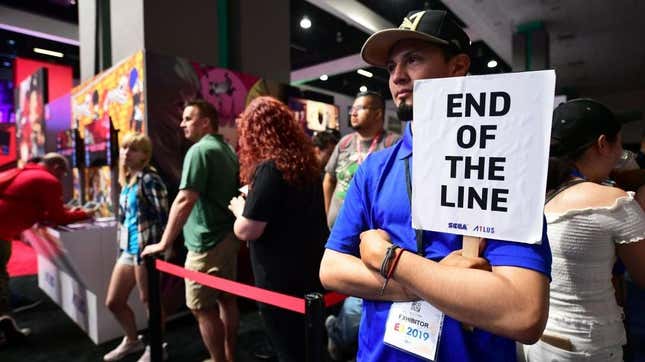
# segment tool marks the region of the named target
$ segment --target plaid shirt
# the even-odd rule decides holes
[[[147,167],[136,176],[138,185],[137,198],[137,219],[139,236],[140,250],[149,244],[159,243],[168,219],[168,199],[166,187],[160,177],[154,169]],[[120,211],[119,216],[120,223],[123,224],[125,220],[125,212],[124,205],[119,204]]]

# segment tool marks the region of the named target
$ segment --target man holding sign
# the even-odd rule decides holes
[[[320,271],[321,280],[327,288],[364,298],[363,317],[359,337],[358,361],[415,361],[421,358],[439,361],[515,361],[515,340],[533,344],[541,335],[547,318],[551,255],[545,231],[541,231],[538,243],[530,244],[489,239],[482,246],[481,257],[465,257],[461,252],[462,236],[452,233],[432,231],[415,231],[412,226],[411,203],[412,195],[412,131],[409,124],[402,140],[391,148],[375,153],[360,166],[352,181],[344,204],[327,244]],[[402,120],[412,120],[412,94],[415,80],[465,76],[470,66],[468,36],[442,11],[427,10],[409,13],[399,28],[383,30],[372,35],[363,46],[362,57],[367,63],[388,68],[390,75],[389,86]],[[492,167],[493,177],[501,177],[501,163],[498,159]],[[495,207],[505,207],[500,193]],[[426,159],[444,156],[424,153]],[[468,226],[454,225],[455,232]],[[455,159],[455,169],[459,165],[465,161]],[[464,137],[463,141],[466,145],[472,140]],[[490,198],[486,205],[494,207]],[[502,111],[501,102],[495,110]],[[475,326],[474,331],[464,325]],[[455,104],[466,101],[455,99]]]

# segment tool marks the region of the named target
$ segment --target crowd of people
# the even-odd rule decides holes
[[[320,132],[311,139],[285,104],[266,95],[252,100],[237,120],[239,137],[237,152],[219,136],[217,110],[204,100],[191,101],[185,106],[180,126],[186,138],[194,143],[184,158],[179,192],[169,209],[167,189],[150,162],[153,152],[150,139],[140,134],[127,135],[121,142],[118,254],[105,303],[123,328],[123,342],[103,357],[106,362],[144,351],[139,361],[150,360],[150,352],[138,335],[134,315],[126,301],[136,285],[142,303],[148,302],[143,257],[169,252],[181,232],[188,252],[184,268],[234,280],[237,273],[237,257],[241,243],[248,242],[255,286],[299,297],[308,292],[334,290],[348,295],[337,315],[327,317],[328,348],[332,358],[365,361],[417,361],[425,354],[423,344],[401,345],[391,341],[385,326],[390,315],[408,316],[406,309],[415,308],[419,324],[439,321],[439,333],[424,341],[435,346],[437,361],[623,361],[626,338],[622,311],[612,281],[618,260],[635,284],[645,288],[645,217],[642,192],[626,191],[607,182],[622,156],[621,122],[609,108],[593,99],[574,99],[558,106],[553,113],[551,152],[542,238],[536,245],[487,238],[478,257],[463,256],[461,235],[413,229],[411,217],[412,132],[414,80],[466,76],[471,66],[468,36],[445,11],[410,11],[399,28],[382,30],[369,37],[360,52],[365,63],[387,69],[391,94],[400,119],[408,122],[401,137],[384,129],[385,101],[377,92],[359,92],[349,112],[354,132],[340,138],[332,132]],[[7,340],[25,335],[8,315],[6,266],[12,238],[36,222],[67,223],[91,217],[87,211],[63,209],[60,179],[70,169],[66,159],[50,153],[39,162],[0,174],[0,326]],[[186,304],[195,317],[205,346],[213,361],[234,361],[239,318],[237,300],[231,295],[186,279],[185,286]],[[304,318],[300,314],[259,303],[259,311],[271,345],[279,361],[305,361]],[[386,283],[381,270],[389,259],[391,268]],[[54,192],[41,194],[33,190],[49,186]]]

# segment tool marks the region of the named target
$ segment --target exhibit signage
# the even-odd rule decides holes
[[[551,124],[555,85],[555,71],[542,71],[480,76],[472,76],[422,80],[414,83],[414,97],[412,199],[412,223],[415,228],[465,235],[537,244],[541,240]]]

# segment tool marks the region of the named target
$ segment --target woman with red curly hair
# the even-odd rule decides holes
[[[263,288],[300,297],[309,292],[323,290],[317,274],[324,249],[324,244],[328,236],[318,164],[312,142],[284,104],[271,97],[259,97],[251,102],[238,120],[240,173],[241,183],[249,185],[247,198],[240,196],[232,199],[229,208],[236,217],[234,232],[239,239],[250,241],[250,253],[256,286]],[[270,339],[280,361],[305,361],[303,322],[303,315],[260,303],[260,311]]]

